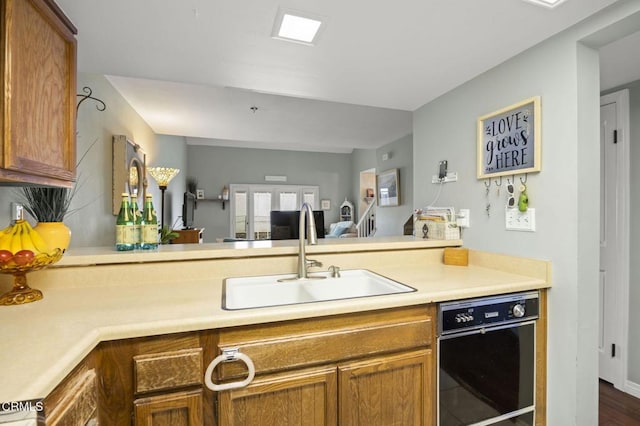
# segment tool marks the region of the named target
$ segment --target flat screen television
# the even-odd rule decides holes
[[[196,202],[196,195],[190,192],[185,192],[183,198],[182,217],[183,225],[184,229],[192,229],[194,226],[195,206]]]
[[[299,239],[299,211],[276,211],[274,210],[270,212],[271,234],[271,239],[274,240],[295,239]],[[316,225],[317,237],[320,238],[325,238],[324,219],[324,211],[313,211],[314,220]]]

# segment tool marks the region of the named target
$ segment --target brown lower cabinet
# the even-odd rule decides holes
[[[52,426],[97,425],[98,393],[98,383],[96,371],[93,364],[93,356],[89,355],[86,359],[81,362],[67,377],[44,401],[44,408],[45,418],[39,418],[37,423],[42,424],[44,419],[45,425]]]
[[[81,414],[69,421],[45,424],[85,425],[97,419],[101,425],[189,426],[274,425],[284,424],[307,425],[435,425],[435,369],[433,349],[435,342],[434,306],[429,305],[374,311],[276,323],[103,342],[90,355],[91,362],[75,371],[64,382],[73,381],[72,385],[60,385],[48,400],[47,411],[61,414],[62,404],[71,399],[85,408],[73,410]],[[246,387],[213,393],[204,384],[204,372],[209,363],[225,349],[236,348],[254,361],[256,372],[254,380]],[[246,378],[246,368],[242,362],[223,362],[215,369],[212,380],[217,383],[234,382]],[[89,389],[87,397],[75,397],[80,388]]]
[[[267,376],[255,381],[244,389],[221,392],[220,401],[220,425],[276,425],[280,424],[303,425],[432,425],[433,413],[428,409],[430,405],[427,401],[434,396],[428,388],[430,377],[430,351],[424,350],[369,359],[362,361]]]
[[[435,368],[433,351],[435,343],[435,308],[431,306],[417,306],[346,315],[220,330],[218,337],[218,350],[237,348],[252,359],[255,365],[256,377],[252,383],[244,388],[220,392],[218,396],[218,423],[225,426],[293,424],[298,425],[393,425],[414,426],[435,424]],[[216,370],[219,382],[241,380],[246,373],[242,362],[221,363]]]

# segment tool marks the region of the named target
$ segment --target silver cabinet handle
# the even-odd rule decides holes
[[[208,388],[213,391],[221,391],[245,387],[250,384],[255,376],[255,367],[253,362],[248,355],[239,352],[239,348],[232,348],[228,349],[224,349],[222,354],[215,358],[208,366],[205,373],[205,383]],[[242,361],[247,365],[248,371],[248,375],[246,379],[242,381],[223,384],[215,384],[211,379],[214,369],[222,362],[230,362],[238,360]]]

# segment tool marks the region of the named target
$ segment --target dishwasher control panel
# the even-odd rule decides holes
[[[491,326],[529,320],[538,318],[539,309],[538,304],[539,298],[538,291],[527,292],[462,300],[457,301],[440,303],[438,307],[438,328],[441,335],[481,328],[491,325]]]

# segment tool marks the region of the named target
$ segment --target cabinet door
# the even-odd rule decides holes
[[[145,398],[134,401],[135,411],[135,426],[199,426],[203,425],[203,398],[202,389],[186,392],[181,392]]]
[[[55,394],[45,400],[45,405],[47,413],[45,425],[50,426],[79,425],[89,424],[97,418],[96,412],[97,408],[97,377],[94,369],[85,370],[83,366],[77,374],[72,374],[71,377],[58,387]]]
[[[253,426],[292,425],[319,426],[336,425],[337,410],[336,406],[337,396],[337,385],[336,370],[334,366],[267,376],[257,380],[245,388],[221,392],[219,398],[219,426],[234,426],[249,425]]]
[[[421,425],[426,426],[435,424],[434,405],[435,398],[433,382],[432,355],[431,350],[421,350],[401,354],[374,358],[363,361],[340,365],[338,369],[339,381],[339,425],[344,426],[348,425],[373,426],[402,426]]]
[[[70,186],[75,176],[75,122],[76,80],[76,50],[75,29],[53,2],[49,0],[6,0],[1,3],[3,47],[2,51],[3,75],[2,81],[4,98],[0,106],[2,149],[0,153],[0,179],[4,180]]]

